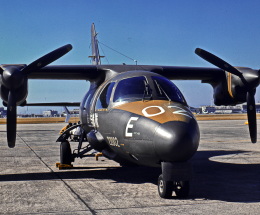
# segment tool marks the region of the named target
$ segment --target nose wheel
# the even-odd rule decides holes
[[[163,178],[162,174],[161,174],[158,179],[158,191],[161,198],[168,198],[172,197],[173,187],[173,182],[171,181],[167,181],[163,180]]]
[[[158,192],[160,197],[163,198],[167,199],[172,197],[172,192],[174,191],[177,197],[180,198],[187,198],[189,194],[189,181],[167,181],[163,179],[163,175],[161,174],[158,179]]]

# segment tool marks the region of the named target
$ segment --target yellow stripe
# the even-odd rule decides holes
[[[232,79],[232,74],[228,72],[228,83],[227,81],[228,87],[228,92],[231,97],[234,98],[232,91],[232,82],[231,77]]]

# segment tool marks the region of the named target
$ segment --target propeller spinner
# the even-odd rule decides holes
[[[245,85],[247,92],[246,101],[247,99],[247,113],[249,129],[251,140],[252,143],[256,143],[257,139],[257,130],[256,115],[255,100],[254,96],[256,91],[256,88],[259,84],[260,79],[259,74],[256,75],[252,77],[252,75],[248,74],[248,77],[246,72],[244,73],[241,72],[234,67],[223,60],[216,56],[211,53],[199,48],[195,49],[195,53],[205,60],[222,69],[239,77],[244,85]]]
[[[67,53],[72,49],[72,45],[68,44],[57,49],[47,54],[28,65],[28,66],[24,67],[12,65],[10,66],[5,66],[2,74],[1,75],[1,83],[4,88],[8,91],[7,108],[7,137],[8,145],[11,149],[15,146],[16,136],[16,123],[17,109],[17,105],[21,104],[26,99],[19,100],[17,97],[17,90],[19,90],[21,86],[27,87],[26,80],[27,82],[27,75],[33,72],[37,71],[42,68],[58,59]]]

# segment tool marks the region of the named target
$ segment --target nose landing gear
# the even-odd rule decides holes
[[[177,197],[180,198],[187,198],[189,194],[189,181],[191,177],[191,172],[192,172],[190,163],[186,162],[162,162],[162,174],[159,176],[158,181],[158,192],[161,198],[171,198],[172,196],[172,192],[174,191]]]
[[[167,181],[163,180],[163,178],[162,174],[161,174],[158,179],[158,192],[161,198],[167,198],[167,199],[172,197],[173,187],[173,182],[169,181]]]
[[[190,187],[189,185],[189,181],[177,181],[179,182],[175,182],[174,188],[175,187],[174,191],[175,191],[177,197],[183,198],[187,198],[189,194]]]
[[[165,181],[163,178],[162,174],[161,174],[158,179],[158,192],[161,198],[162,198],[168,199],[172,197],[173,190],[174,191],[177,197],[180,198],[187,198],[189,194],[189,181]]]

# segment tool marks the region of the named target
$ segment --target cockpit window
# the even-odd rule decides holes
[[[180,91],[176,86],[176,85],[169,80],[163,77],[159,76],[152,76],[152,78],[154,82],[155,87],[158,99],[173,101],[177,102],[186,103],[186,102],[183,96]]]
[[[135,100],[136,101],[141,100],[143,99],[146,88],[145,89],[146,85],[147,82],[145,77],[143,76],[139,76],[141,77],[136,77],[124,79],[119,82],[117,86],[115,91],[114,96],[113,102],[122,102],[131,100],[131,101]]]
[[[96,109],[103,109],[108,107],[109,105],[110,98],[111,96],[112,90],[115,84],[115,82],[111,82],[113,83],[109,83],[104,89],[101,93],[98,99],[97,100],[96,105]]]

